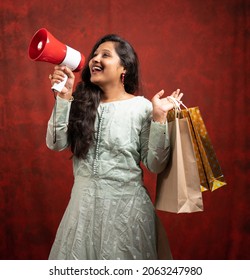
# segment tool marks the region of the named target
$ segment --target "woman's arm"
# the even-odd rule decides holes
[[[54,71],[52,75],[49,75],[49,79],[51,80],[51,86],[64,80],[66,74],[67,78],[67,82],[61,92],[58,92],[54,109],[48,123],[46,139],[46,143],[48,147],[53,150],[60,151],[68,147],[67,134],[69,114],[71,106],[72,96],[73,91],[72,91],[74,83],[75,77],[72,71],[68,67],[58,65],[54,67]]]
[[[150,120],[152,119],[150,115],[148,119],[144,124],[141,133],[140,137],[141,147],[141,159],[143,163],[151,172],[155,173],[159,173],[163,171],[168,161],[170,154],[170,146],[168,134],[168,126],[165,124],[161,124]]]
[[[168,132],[167,115],[169,110],[173,109],[174,105],[168,97],[162,98],[164,91],[162,90],[155,95],[152,99],[152,112],[148,112],[147,120],[144,122],[141,133],[140,137],[141,145],[141,159],[144,164],[151,172],[158,173],[162,172],[166,166],[170,156],[170,145]],[[173,92],[171,96],[175,98],[178,101],[180,101],[183,95],[178,88],[177,90]]]
[[[58,96],[57,95],[56,103],[47,126],[46,143],[48,148],[52,150],[59,151],[63,150],[68,147],[67,134],[68,124],[69,114],[71,106],[71,102]]]

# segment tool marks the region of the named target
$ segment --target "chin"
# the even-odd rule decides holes
[[[101,82],[99,80],[91,78],[90,81],[91,83],[97,86],[101,87]]]
[[[96,84],[98,84],[98,79],[94,78],[96,77],[91,77],[90,79],[91,83]]]

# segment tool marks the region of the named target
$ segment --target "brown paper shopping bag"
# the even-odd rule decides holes
[[[181,110],[181,116],[188,120],[192,138],[194,148],[197,162],[199,174],[201,187],[202,191],[209,190],[213,191],[227,184],[226,183],[214,149],[209,136],[204,122],[198,107],[194,107]],[[168,121],[173,121],[175,117],[174,111],[168,114]]]
[[[197,164],[189,126],[187,118],[180,118],[180,116],[176,116],[173,121],[168,123],[171,149],[171,158],[165,170],[157,176],[156,205],[156,209],[169,212],[178,213],[188,213],[192,212],[203,211],[203,206],[202,195],[200,187],[200,182]]]

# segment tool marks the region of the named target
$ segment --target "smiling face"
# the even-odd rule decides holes
[[[95,84],[102,88],[108,85],[117,86],[122,84],[121,79],[121,74],[126,72],[124,68],[121,64],[121,61],[115,49],[115,42],[108,41],[101,44],[96,50],[92,58],[89,62],[89,67],[91,75],[90,81]]]

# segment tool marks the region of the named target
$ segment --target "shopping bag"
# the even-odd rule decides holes
[[[208,189],[213,191],[221,187],[226,185],[225,179],[220,166],[214,149],[209,136],[204,122],[201,115],[200,111],[198,107],[188,108],[188,118],[193,128],[197,142],[197,148],[195,147],[198,154],[198,151],[202,160],[202,164],[199,164],[199,169],[201,170],[200,175],[201,185],[204,189],[204,190]]]
[[[203,206],[202,195],[200,185],[200,181],[196,159],[189,124],[187,118],[181,118],[180,114],[175,113],[175,117],[173,121],[168,122],[169,133],[170,137],[171,155],[170,159],[164,171],[157,175],[157,184],[155,205],[156,209],[169,212],[178,213],[188,213],[192,212],[203,211]]]
[[[191,131],[192,139],[196,157],[198,168],[200,180],[201,187],[202,191],[208,190],[213,191],[221,187],[226,185],[225,179],[220,166],[214,149],[209,136],[204,122],[200,112],[199,107],[194,107],[192,108],[188,108],[181,110],[181,117],[187,118]],[[173,112],[168,113],[168,121],[172,121],[175,117]]]

